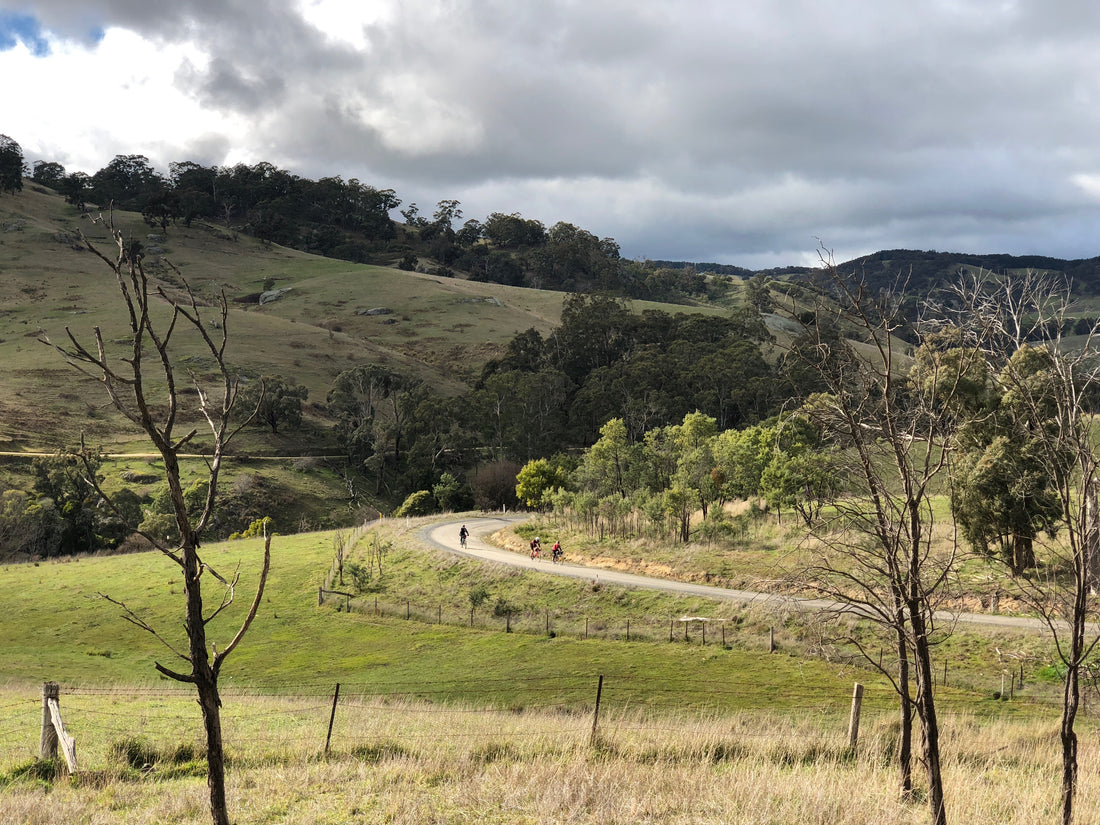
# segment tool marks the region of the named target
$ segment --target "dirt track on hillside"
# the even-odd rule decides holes
[[[770,593],[732,589],[634,574],[618,570],[585,566],[568,561],[555,565],[548,556],[537,561],[522,553],[517,553],[491,545],[484,539],[488,535],[526,518],[519,515],[509,516],[479,516],[468,520],[433,524],[421,530],[421,537],[427,545],[462,556],[548,574],[589,580],[593,582],[691,595],[746,604],[773,606],[778,609],[859,613],[854,607],[830,600],[802,598]],[[962,612],[938,611],[936,617],[939,622],[984,626],[990,628],[1048,632],[1046,623],[1036,618]],[[466,549],[460,546],[459,531],[464,522],[470,532]]]

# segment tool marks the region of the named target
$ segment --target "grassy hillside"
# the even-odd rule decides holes
[[[227,362],[247,380],[271,373],[308,388],[302,427],[277,434],[251,426],[235,439],[222,481],[228,491],[239,485],[256,491],[260,482],[275,491],[281,530],[353,524],[359,513],[348,510],[349,493],[324,400],[338,373],[364,363],[379,364],[420,379],[442,396],[460,393],[517,333],[533,327],[546,336],[559,322],[565,294],[454,279],[311,256],[209,225],[171,226],[166,234],[155,232],[132,213],[116,213],[115,224],[144,247],[144,263],[156,286],[178,293],[187,283],[202,306],[222,292],[229,298]],[[123,472],[156,473],[156,462],[140,467],[150,446],[142,434],[113,409],[100,382],[68,365],[53,345],[67,345],[68,331],[91,347],[93,329],[100,328],[109,347],[126,333],[124,309],[111,269],[79,243],[82,233],[111,258],[115,253],[104,223],[82,215],[51,191],[32,185],[16,195],[0,197],[0,379],[0,455],[0,486],[29,487],[29,455],[74,449],[84,437],[90,447],[136,457],[106,464],[107,489],[118,489]],[[201,375],[208,364],[199,342],[177,335],[176,368],[182,378],[192,369]],[[182,420],[200,431],[188,449],[203,452],[205,426],[184,390]],[[258,457],[333,455],[329,462],[248,464]],[[260,305],[259,294],[270,286],[287,291],[277,300]],[[637,302],[636,309],[684,310],[680,307]],[[373,502],[386,511],[393,502]],[[251,516],[272,514],[269,506]]]
[[[231,302],[229,360],[247,375],[280,374],[308,387],[312,404],[321,404],[337,373],[362,362],[382,363],[423,378],[441,392],[458,391],[462,381],[477,375],[482,365],[518,332],[534,327],[546,336],[559,322],[564,293],[480,283],[322,258],[276,246],[266,247],[253,238],[208,225],[174,226],[162,237],[131,213],[118,213],[115,223],[144,244],[146,267],[168,287],[179,286],[177,275],[157,262],[162,256],[175,265],[200,299],[224,290]],[[0,450],[32,451],[72,444],[81,429],[111,449],[131,448],[130,428],[105,407],[105,396],[96,384],[67,367],[55,351],[38,343],[41,338],[63,343],[67,327],[86,341],[94,325],[101,325],[108,340],[123,329],[117,287],[104,264],[87,251],[76,248],[80,231],[112,254],[105,227],[80,216],[61,197],[34,185],[15,196],[0,197],[0,359],[6,367],[0,374]],[[256,301],[266,281],[288,291],[281,299],[261,306]],[[638,312],[649,307],[682,312],[686,307],[636,302]],[[720,312],[717,308],[694,308],[689,311]],[[359,314],[380,307],[386,314]]]

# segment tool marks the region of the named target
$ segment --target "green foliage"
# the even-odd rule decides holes
[[[281,376],[265,375],[257,382],[251,382],[242,389],[238,401],[238,408],[245,416],[254,414],[253,423],[271,428],[271,434],[278,434],[280,426],[295,428],[301,425],[302,417],[302,403],[308,396],[308,389],[304,386],[289,382]]]
[[[475,609],[490,600],[491,594],[487,586],[483,583],[479,583],[470,588],[468,596],[470,604]]]
[[[528,462],[517,475],[516,497],[528,507],[541,510],[550,507],[554,492],[569,485],[569,472],[561,463],[542,458]]]
[[[375,589],[373,581],[373,569],[371,565],[354,561],[349,561],[344,564],[344,571],[350,579],[355,592],[361,594],[370,592]]]
[[[503,597],[498,597],[493,606],[492,615],[497,618],[503,618],[517,615],[523,610],[520,606],[509,601]]]
[[[16,141],[6,135],[0,134],[0,193],[14,193],[22,190],[22,179],[26,171],[22,149]]]
[[[468,487],[452,474],[444,471],[440,476],[439,482],[432,487],[432,493],[441,510],[445,512],[452,512],[465,509],[473,502]]]
[[[262,536],[267,535],[272,525],[272,520],[269,516],[254,520],[244,531],[233,533],[227,538],[230,540],[237,540]]]
[[[394,516],[399,517],[428,515],[438,510],[437,504],[431,491],[421,490],[409,494],[404,501],[394,512]]]

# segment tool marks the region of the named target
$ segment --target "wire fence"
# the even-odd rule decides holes
[[[417,603],[412,600],[373,595],[366,595],[318,587],[318,605],[333,605],[338,610],[413,621],[546,636],[645,642],[687,642],[704,645],[729,645],[736,639],[741,647],[775,650],[775,638],[772,629],[752,634],[741,627],[741,620],[712,617],[684,616],[657,617],[640,615],[622,618],[594,617],[578,615],[555,609],[527,610],[504,604],[459,605],[438,601],[432,604]]]
[[[842,752],[848,743],[852,692],[797,685],[762,694],[750,677],[702,684],[640,678],[636,675],[512,675],[480,679],[407,683],[393,682],[297,683],[233,686],[223,688],[222,724],[231,765],[309,759],[330,753],[374,760],[388,754],[449,753],[459,759],[502,749],[515,753],[591,747],[596,738],[652,753],[666,749],[699,754],[720,745],[724,750],[766,738],[770,747],[800,747],[810,737]],[[140,687],[136,688],[61,686],[59,703],[67,732],[76,739],[81,770],[146,769],[173,761],[203,762],[202,726],[193,691],[183,687]],[[10,688],[0,695],[0,777],[39,759],[43,718],[41,694],[15,695]],[[861,699],[865,719],[883,719],[882,727],[892,726],[898,699],[888,688],[868,688]],[[969,717],[984,715],[972,705],[952,712]],[[746,709],[729,711],[732,696]],[[676,697],[692,697],[677,710]]]

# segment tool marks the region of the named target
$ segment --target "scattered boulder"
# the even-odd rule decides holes
[[[361,309],[356,311],[356,315],[363,316],[370,316],[389,315],[393,314],[393,310],[385,307],[377,307],[369,309]]]
[[[280,299],[292,289],[289,287],[285,287],[266,291],[261,293],[259,297],[259,304],[263,305]]]

